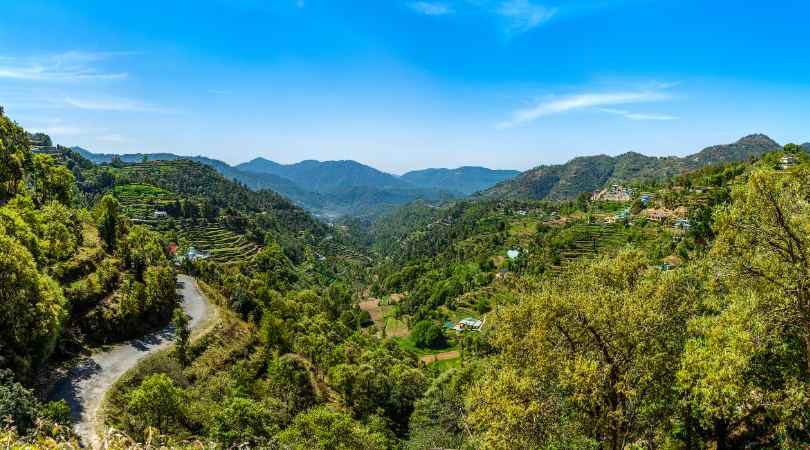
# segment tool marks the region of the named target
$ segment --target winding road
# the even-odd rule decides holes
[[[97,353],[85,359],[57,382],[49,397],[54,400],[64,399],[70,407],[74,423],[74,429],[84,445],[89,445],[96,449],[99,445],[97,413],[106,392],[122,375],[137,364],[142,358],[172,343],[174,336],[174,327],[170,325],[160,330],[131,341],[116,345],[105,351]],[[189,327],[192,331],[206,323],[214,311],[198,287],[195,278],[185,275],[178,275],[177,281],[182,285],[177,292],[183,296],[181,305],[186,314],[190,316]]]

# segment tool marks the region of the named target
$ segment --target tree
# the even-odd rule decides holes
[[[442,348],[446,343],[446,338],[441,327],[433,321],[429,320],[424,320],[417,323],[413,328],[411,334],[411,338],[416,346],[422,348]]]
[[[34,199],[39,206],[44,205],[51,201],[58,201],[65,205],[71,204],[73,190],[75,185],[75,178],[68,168],[64,166],[56,165],[52,156],[38,154],[33,157],[33,173],[35,182],[34,193]]]
[[[236,397],[231,399],[214,415],[210,428],[212,437],[229,449],[240,445],[247,445],[261,448],[269,438],[279,431],[281,419],[278,414],[261,403],[251,399]]]
[[[185,367],[188,363],[188,348],[190,333],[189,326],[189,318],[181,308],[177,306],[173,313],[173,324],[175,328],[175,355],[181,365]]]
[[[297,450],[370,450],[387,448],[387,438],[379,433],[373,432],[344,413],[336,411],[328,407],[320,406],[298,415],[289,427],[277,435],[278,442],[282,447]]]
[[[100,201],[95,210],[95,216],[101,237],[104,240],[107,251],[111,253],[115,251],[118,239],[122,233],[122,229],[121,220],[119,216],[119,204],[117,200],[113,195],[108,193]]]
[[[0,231],[0,344],[0,367],[10,367],[20,376],[27,376],[32,366],[50,355],[61,332],[66,315],[66,301],[60,288],[53,279],[39,273],[31,253],[17,242]]]
[[[119,247],[123,262],[135,275],[138,280],[144,280],[144,275],[148,267],[158,265],[166,264],[168,261],[164,244],[159,234],[151,231],[144,226],[133,225],[124,239],[121,239]]]
[[[684,423],[712,440],[717,449],[738,448],[755,441],[764,447],[793,448],[800,447],[810,440],[810,432],[806,426],[810,421],[810,379],[810,269],[807,264],[810,253],[810,182],[807,167],[801,167],[795,171],[785,172],[757,169],[732,190],[732,202],[718,210],[715,221],[716,241],[709,255],[717,275],[715,293],[704,301],[711,308],[706,315],[694,320],[689,327],[696,336],[689,340],[682,357],[677,381],[692,414],[685,416]]]
[[[683,268],[668,273],[649,268],[643,254],[626,249],[615,258],[602,258],[593,262],[579,262],[563,277],[547,280],[515,304],[496,313],[498,326],[491,342],[500,355],[492,368],[468,395],[471,411],[468,422],[486,448],[578,447],[588,442],[603,442],[605,448],[620,449],[634,442],[650,442],[670,432],[670,416],[678,412],[678,402],[672,387],[675,382],[675,371],[687,337],[687,324],[700,308],[702,268]]]
[[[173,381],[166,374],[152,374],[143,380],[140,386],[127,394],[127,410],[136,432],[141,433],[148,427],[154,427],[165,433],[169,432],[178,427],[185,419],[184,405],[186,396],[184,391],[175,385]]]
[[[806,369],[810,373],[810,169],[802,166],[801,170],[787,173],[770,170],[758,170],[753,173],[746,184],[735,187],[732,193],[732,203],[719,212],[716,222],[718,238],[711,254],[727,259],[741,282],[752,279],[765,284],[771,295],[763,295],[760,307],[773,321],[771,325],[796,334],[805,342],[804,354]],[[783,311],[779,314],[773,314],[766,311]]]
[[[274,242],[269,242],[257,255],[255,260],[257,271],[262,273],[267,288],[276,290],[280,292],[284,292],[288,290],[290,286],[297,278],[292,264],[278,244]]]
[[[23,187],[24,169],[31,159],[30,144],[27,134],[22,128],[5,116],[2,107],[0,107],[0,204],[4,203],[21,191]]]

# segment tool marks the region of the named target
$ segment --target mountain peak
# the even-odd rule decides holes
[[[743,137],[736,141],[736,144],[763,145],[770,146],[779,146],[776,142],[768,136],[764,134],[759,133],[755,133]]]

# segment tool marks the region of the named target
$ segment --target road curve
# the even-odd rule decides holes
[[[84,445],[89,445],[96,449],[101,443],[97,434],[97,413],[106,391],[127,371],[136,365],[143,357],[172,343],[174,335],[174,327],[170,325],[158,331],[128,342],[116,345],[105,351],[97,353],[85,359],[57,382],[49,397],[53,400],[64,399],[70,407],[74,424],[74,429]],[[186,314],[190,316],[189,327],[193,330],[206,322],[213,311],[207,300],[198,287],[195,278],[180,274],[177,281],[183,285],[178,291],[182,296],[181,305]]]

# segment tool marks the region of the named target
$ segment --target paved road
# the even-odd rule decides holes
[[[116,380],[145,356],[173,342],[174,326],[168,326],[159,331],[125,343],[119,344],[105,351],[97,353],[87,358],[56,384],[50,396],[53,400],[64,399],[71,408],[75,430],[84,445],[89,445],[95,448],[99,446],[99,438],[95,432],[97,411],[106,392]],[[183,296],[181,307],[190,317],[189,326],[192,330],[206,322],[213,310],[197,286],[195,279],[186,275],[178,275],[178,281],[184,286],[177,291]]]

